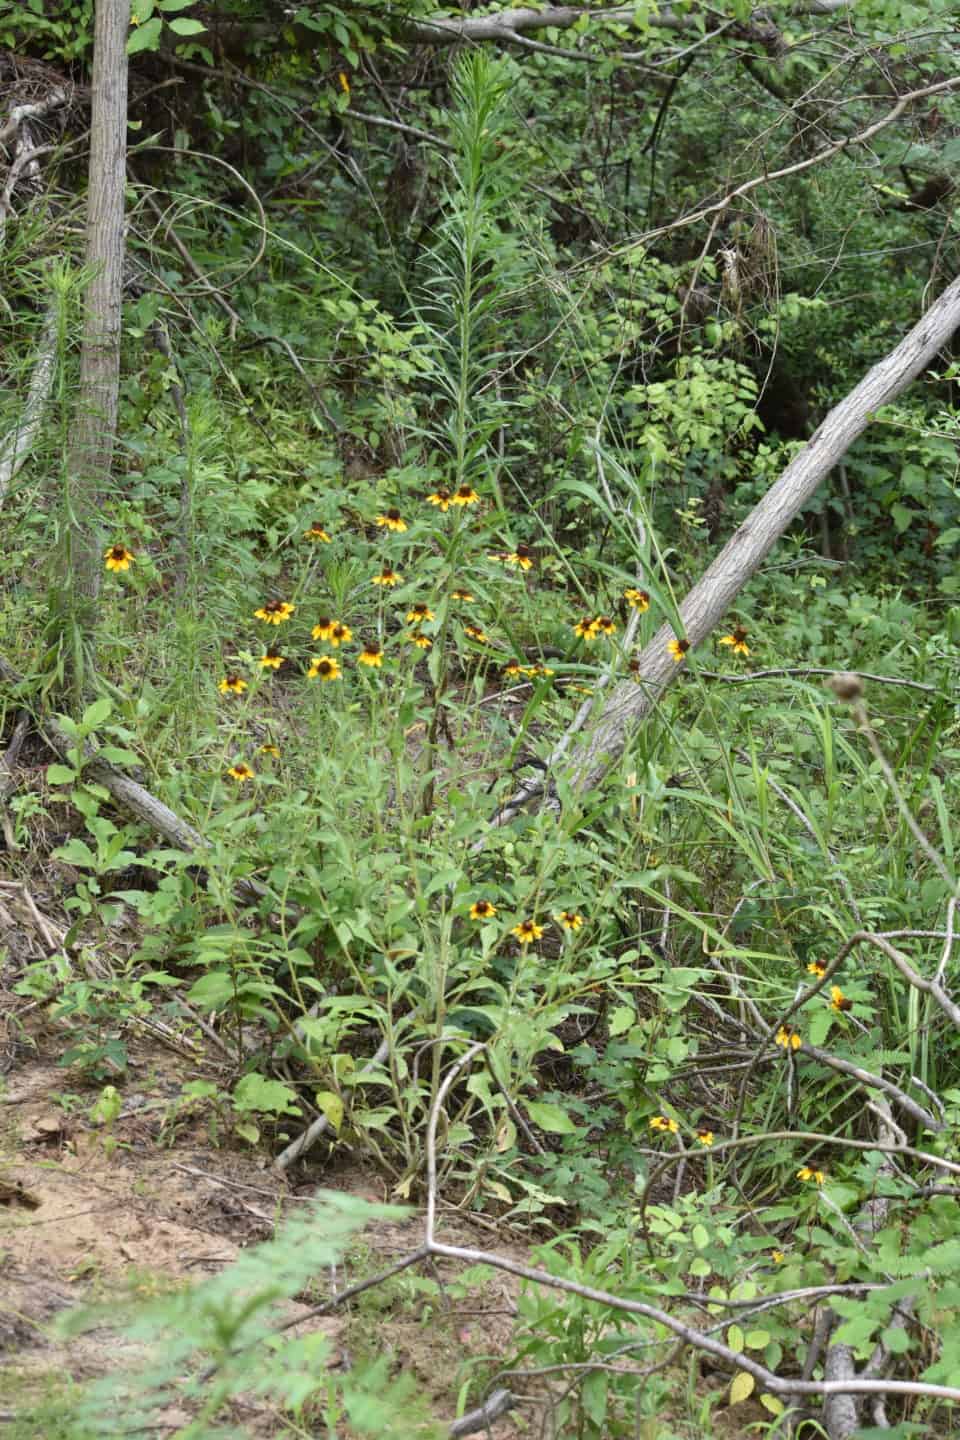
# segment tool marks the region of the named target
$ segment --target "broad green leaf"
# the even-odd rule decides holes
[[[729,1403],[733,1405],[741,1403],[750,1397],[754,1390],[756,1382],[753,1376],[745,1372],[738,1372],[731,1383]]]
[[[738,1325],[734,1324],[728,1328],[727,1335],[727,1343],[730,1349],[737,1353],[741,1353],[744,1348],[744,1333]]]
[[[633,1008],[627,1005],[622,1005],[615,1008],[610,1017],[608,1028],[609,1036],[613,1038],[629,1030],[636,1020],[636,1014]]]
[[[198,20],[186,17],[180,17],[169,22],[169,28],[175,33],[179,35],[189,35],[203,33],[206,29],[205,25]]]
[[[81,723],[83,728],[87,730],[95,729],[109,718],[113,708],[111,700],[105,697],[101,697],[86,708],[83,714]]]
[[[154,50],[158,48],[163,21],[158,17],[154,16],[143,24],[132,30],[127,43],[127,55],[133,55],[148,50]]]
[[[770,1332],[760,1329],[747,1332],[745,1339],[745,1344],[747,1348],[754,1349],[763,1349],[769,1342],[770,1338]]]
[[[233,1106],[239,1112],[250,1112],[301,1115],[295,1090],[279,1081],[268,1078],[257,1072],[251,1072],[241,1078],[234,1089],[232,1097]]]
[[[46,778],[50,785],[60,785],[73,783],[77,778],[77,773],[73,768],[58,764],[52,764],[47,767]]]
[[[341,1097],[334,1092],[328,1091],[320,1091],[315,1093],[315,1101],[319,1109],[335,1132],[339,1133],[342,1126],[344,1107]]]
[[[529,1115],[535,1124],[548,1133],[561,1134],[572,1134],[577,1133],[575,1127],[566,1113],[557,1105],[545,1102],[526,1101],[526,1108]]]

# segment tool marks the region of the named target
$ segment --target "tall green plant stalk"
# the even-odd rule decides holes
[[[429,438],[447,453],[450,490],[469,485],[483,497],[492,487],[498,513],[504,511],[492,459],[492,442],[505,423],[508,409],[495,384],[502,360],[494,320],[519,272],[517,244],[503,226],[516,181],[508,168],[509,149],[502,143],[508,75],[506,66],[479,52],[465,58],[455,69],[450,130],[456,150],[445,198],[445,217],[439,227],[424,286],[430,298],[420,319],[434,337],[441,360],[436,378],[448,404],[444,421]],[[430,815],[434,804],[435,752],[447,679],[447,604],[443,606],[440,633],[429,664],[434,691],[426,754],[429,772],[420,803],[421,815]],[[450,532],[446,547],[446,583],[449,591],[472,520],[464,507]]]

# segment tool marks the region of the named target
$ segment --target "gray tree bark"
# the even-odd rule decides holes
[[[126,48],[130,21],[130,0],[96,0],[85,261],[92,277],[86,296],[86,310],[76,424],[68,464],[67,582],[88,626],[92,619],[92,602],[98,594],[102,565],[102,535],[99,521],[100,497],[110,477],[115,437],[119,387],[128,71]]]
[[[690,655],[711,632],[799,512],[867,426],[874,412],[897,397],[930,363],[960,325],[960,278],[954,280],[901,342],[865,376],[852,392],[829,413],[813,436],[761,500],[680,605],[680,635],[690,640]],[[548,776],[564,767],[573,785],[585,791],[596,785],[619,758],[634,733],[670,684],[688,667],[689,661],[677,664],[666,649],[675,632],[665,624],[639,655],[635,678],[620,682],[592,724],[568,733],[557,745],[549,761]],[[531,800],[541,797],[550,781],[542,777],[521,785],[495,816],[493,824],[503,824]]]

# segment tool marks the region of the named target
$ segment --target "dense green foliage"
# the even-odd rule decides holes
[[[828,411],[919,317],[924,298],[956,273],[960,105],[950,89],[916,99],[865,145],[839,146],[890,112],[897,96],[944,83],[956,58],[947,5],[862,4],[854,17],[676,6],[686,30],[657,29],[657,12],[537,33],[533,47],[433,48],[409,28],[431,9],[133,0],[127,290],[118,453],[100,539],[123,555],[100,588],[91,705],[62,718],[75,748],[9,804],[26,856],[42,815],[68,831],[53,856],[72,869],[69,945],[17,984],[72,1027],[65,1063],[78,1087],[122,1083],[128,1018],[153,1011],[182,1027],[181,999],[215,1023],[236,1063],[231,1080],[188,1083],[168,1120],[203,1111],[217,1142],[278,1148],[316,1115],[375,1160],[400,1200],[423,1198],[426,1128],[448,1066],[480,1039],[487,1054],[448,1094],[440,1119],[439,1192],[527,1240],[545,1271],[670,1311],[783,1377],[799,1377],[814,1339],[810,1299],[767,1309],[765,1297],[810,1286],[855,1286],[830,1302],[859,1368],[883,1345],[904,1379],[955,1386],[960,1352],[956,1183],[934,1163],[959,1164],[960,1038],[946,1011],[873,942],[843,948],[857,931],[886,932],[917,973],[953,982],[960,751],[956,364],[949,355],[874,422],[738,599],[728,628],[697,652],[614,771],[592,791],[554,775],[559,803],[491,829],[489,818],[579,715],[587,730],[616,679]],[[81,266],[82,96],[45,161],[50,187],[7,222],[2,251],[6,430],[17,423],[48,306],[59,323],[54,394],[39,443],[5,500],[0,652],[29,678],[3,692],[7,729],[19,707],[68,709],[62,683],[77,628],[43,558],[59,553],[85,278]],[[682,1404],[663,1326],[584,1298],[527,1285],[519,1303],[515,1364],[585,1366],[553,1394],[557,1435],[703,1435],[730,1394],[689,1369]],[[90,2],[0,6],[0,42],[23,68],[84,75],[92,44]],[[421,1434],[419,1410],[363,1408],[370,1377],[307,1403],[311,1355],[282,1352],[292,1434]],[[88,737],[204,835],[203,855],[177,850],[119,812],[83,770]],[[888,1396],[889,1435],[950,1434],[955,1402]],[[235,1334],[185,1336],[226,1376],[191,1435],[220,1434]],[[75,962],[134,912],[139,949],[104,972]],[[867,725],[822,687],[822,672],[850,669],[890,678],[867,684]],[[785,1434],[784,1402],[768,1391],[751,1419]],[[793,165],[798,171],[716,206],[740,185]],[[390,1062],[364,1069],[383,1038]]]

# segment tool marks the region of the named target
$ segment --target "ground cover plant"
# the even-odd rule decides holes
[[[150,1147],[248,1158],[271,1178],[268,1238],[196,1284],[180,1275],[60,1319],[63,1343],[106,1324],[142,1349],[78,1389],[41,1394],[8,1357],[10,1434],[543,1435],[949,1435],[959,1402],[957,920],[958,682],[955,172],[960,130],[947,10],[832,6],[571,14],[394,11],[40,0],[0,19],[4,369],[0,481],[6,544],[0,568],[0,802],[8,1086],[39,1057],[63,1075],[58,1105],[118,1170],[134,1162],[125,1128],[145,1035],[188,1061],[164,1090]],[[390,1340],[390,1325],[415,1312],[423,1331],[509,1282],[509,1330],[458,1355],[443,1410]],[[342,1156],[364,1163],[392,1209],[336,1193]],[[25,1235],[22,1145],[10,1141],[10,1265]],[[374,1260],[365,1237],[396,1225],[404,1240]],[[349,1315],[342,1348],[314,1324]]]

